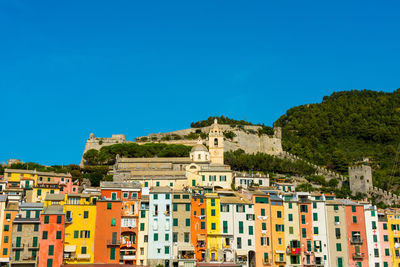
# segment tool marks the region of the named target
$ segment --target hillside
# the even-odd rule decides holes
[[[357,90],[340,92],[324,97],[322,103],[298,106],[290,109],[275,122],[275,126],[281,126],[283,136],[282,144],[284,150],[336,171],[346,174],[348,165],[368,157],[374,172],[376,186],[392,191],[400,189],[400,173],[399,168],[393,168],[397,149],[400,139],[400,88],[392,93],[377,92],[368,90],[358,91]]]

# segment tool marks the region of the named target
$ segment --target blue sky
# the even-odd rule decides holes
[[[221,114],[235,118],[270,125],[290,108],[297,105],[319,102],[334,91],[357,89],[392,91],[400,87],[399,63],[400,59],[400,40],[399,1],[167,1],[41,1],[1,0],[0,5],[0,101],[1,111],[0,142],[0,162],[13,158],[45,164],[66,164],[79,162],[85,142],[91,132],[100,138],[123,132],[130,139],[151,133],[175,130],[189,127],[190,122]]]

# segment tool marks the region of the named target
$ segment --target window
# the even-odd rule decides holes
[[[190,233],[186,232],[184,234],[184,242],[189,243],[190,237],[189,239]]]
[[[253,235],[254,230],[253,232],[253,226],[248,226],[249,235]]]
[[[301,224],[305,224],[306,223],[305,216],[306,215],[301,215]]]
[[[79,238],[79,231],[75,230],[77,231],[74,231],[74,238]]]
[[[211,216],[215,216],[215,209],[211,209]]]
[[[185,204],[185,211],[190,211],[190,204]]]
[[[289,221],[293,221],[293,214],[288,214],[288,219]]]
[[[354,216],[352,217],[353,223],[357,223],[357,216]]]
[[[228,233],[228,222],[227,221],[223,221],[223,233]]]
[[[240,249],[242,248],[242,242],[240,237],[238,237],[237,240],[237,248]]]
[[[47,231],[43,231],[42,235],[42,239],[45,240],[47,240],[48,234],[48,232]]]
[[[53,259],[47,259],[47,267],[53,267]]]
[[[302,228],[302,237],[305,238],[307,237],[307,233],[305,232],[307,232],[306,229],[307,228]]]
[[[340,252],[341,250],[342,252],[342,248],[341,243],[336,243],[336,251]]]
[[[174,212],[178,210],[178,205],[177,204],[173,204],[173,210]]]
[[[261,209],[261,216],[265,216],[265,209]]]
[[[291,225],[289,228],[289,234],[293,234],[294,233],[294,229]]]
[[[292,203],[290,201],[288,207],[289,205],[289,209],[292,209]]]
[[[313,221],[318,221],[318,213],[313,213]]]
[[[158,234],[156,233],[155,232],[153,237],[154,241],[158,241]]]
[[[116,218],[111,218],[111,226],[116,226]]]
[[[41,189],[38,189],[37,191],[37,195],[40,196],[41,196]]]
[[[178,218],[174,218],[173,221],[173,226],[178,226]]]
[[[211,228],[212,230],[216,230],[216,223],[211,223]]]
[[[264,231],[268,230],[267,229],[266,223],[262,223],[262,230]]]
[[[379,257],[379,250],[376,248],[374,248],[374,255],[375,257]]]
[[[318,235],[319,233],[319,228],[317,227],[312,228],[314,229],[314,234]]]
[[[356,206],[353,205],[352,208],[352,212],[356,212]]]
[[[373,230],[377,229],[376,222],[374,221],[372,221],[372,228]]]
[[[89,211],[84,211],[84,218],[89,218]]]
[[[129,197],[129,193],[125,192],[123,194],[123,198],[126,199]]]
[[[9,231],[9,225],[4,225],[4,231]]]
[[[115,260],[115,253],[116,255],[115,251],[115,247],[111,247],[110,252],[110,260]]]
[[[334,216],[335,225],[336,223],[337,225],[340,221],[340,220],[339,216]]]
[[[339,267],[343,267],[343,258],[339,257],[337,259],[337,266]]]
[[[9,237],[8,236],[4,236],[4,243],[8,243]]]
[[[192,180],[192,185],[193,187],[196,186],[196,180]]]
[[[334,210],[337,211],[338,209],[338,205],[334,205]]]
[[[313,209],[316,209],[317,207],[317,203],[315,202],[313,202]]]
[[[38,237],[33,237],[32,244],[33,247],[37,247],[38,245]]]
[[[110,209],[108,210],[112,209],[112,203],[107,203],[107,209]]]
[[[165,199],[170,199],[170,194],[165,194]]]
[[[18,224],[17,229],[18,232],[21,232],[22,230],[22,224]]]
[[[62,222],[62,216],[61,215],[57,215],[57,222],[56,220],[57,224],[61,224]]]
[[[48,254],[50,256],[54,255],[54,245],[49,245]]]
[[[176,242],[174,243],[178,242],[178,233],[174,232],[173,235],[173,242]]]
[[[385,242],[389,241],[388,236],[389,235],[384,235],[383,237],[384,241],[387,241]]]
[[[308,212],[308,208],[307,205],[300,205],[300,212],[304,212],[307,213]]]
[[[190,226],[190,218],[187,218],[186,221],[186,226]]]
[[[169,241],[169,234],[165,234],[165,241]]]
[[[341,235],[340,228],[335,228],[335,234],[337,239],[340,239],[341,237]]]
[[[383,229],[385,230],[389,229],[387,227],[387,223],[383,223]]]
[[[49,216],[45,215],[47,216],[44,216],[44,224],[49,224]]]
[[[377,235],[373,235],[373,242],[378,242],[377,239]]]
[[[215,206],[215,199],[211,199],[211,206]]]
[[[140,231],[144,231],[145,227],[145,224],[144,223],[140,223]]]
[[[205,214],[205,209],[203,207],[201,210],[201,215],[204,216]]]
[[[82,230],[81,232],[80,230],[80,238],[90,238],[90,231],[86,230]]]
[[[148,187],[148,182],[145,182],[145,187]]]
[[[165,252],[165,254],[169,254],[170,248],[169,246],[165,246],[164,250]]]
[[[205,222],[201,222],[201,229],[204,230],[205,228]]]
[[[243,222],[241,221],[239,221],[239,233],[242,234],[244,232],[243,227]]]
[[[202,175],[202,181],[205,181],[205,175]]]
[[[61,231],[57,231],[56,234],[56,239],[61,239],[62,232]]]
[[[281,211],[277,211],[277,218],[282,218],[282,212]]]
[[[153,199],[156,200],[158,199],[158,195],[157,194],[153,194]]]
[[[389,248],[385,248],[385,256],[390,256],[390,252]]]
[[[8,249],[7,248],[3,248],[3,255],[7,255],[8,253]]]

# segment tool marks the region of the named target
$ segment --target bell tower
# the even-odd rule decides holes
[[[218,124],[217,119],[215,119],[213,124],[211,125],[209,135],[209,146],[210,160],[212,164],[224,165],[224,138],[220,128]]]

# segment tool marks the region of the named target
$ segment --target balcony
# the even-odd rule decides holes
[[[121,245],[121,241],[119,240],[107,240],[107,246],[119,246]]]
[[[293,248],[289,247],[286,249],[286,253],[289,255],[294,255],[296,256],[301,254],[301,248]]]
[[[350,243],[353,244],[363,244],[363,239],[360,237],[353,237],[350,239]]]
[[[275,260],[276,263],[285,263],[286,261],[285,257],[281,258],[280,257],[276,257]]]
[[[272,264],[273,264],[271,259],[267,259],[263,261],[263,265],[266,266],[272,266]]]
[[[136,260],[136,255],[122,255],[122,260]]]
[[[90,254],[78,254],[77,257],[78,260],[90,260]]]
[[[29,250],[38,250],[39,248],[38,244],[29,244],[27,245]]]
[[[356,260],[360,260],[364,259],[365,255],[365,253],[357,252],[355,253],[353,253],[353,259]]]
[[[74,221],[72,220],[74,219],[70,218],[67,217],[65,221],[66,224],[70,224]]]
[[[12,243],[12,246],[13,250],[20,250],[18,249],[23,250],[25,245],[26,244],[20,244]]]

